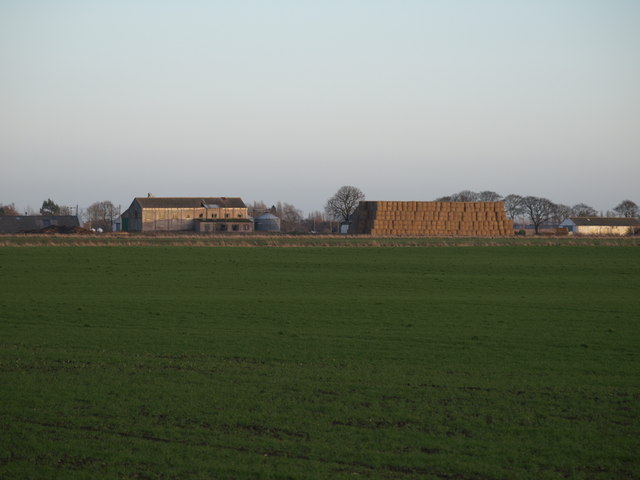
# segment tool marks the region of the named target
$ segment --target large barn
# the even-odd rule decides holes
[[[389,201],[361,201],[356,211],[349,229],[349,233],[388,236],[475,236],[492,237],[513,235],[513,222],[507,218],[503,202],[433,202],[407,201],[403,202]]]
[[[247,208],[240,197],[155,197],[151,195],[147,197],[136,197],[126,211],[122,215],[122,231],[139,232],[156,232],[177,231],[249,233],[253,231],[253,221],[248,217]]]

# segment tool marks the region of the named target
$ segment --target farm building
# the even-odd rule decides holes
[[[637,233],[640,229],[640,220],[633,218],[609,217],[571,217],[564,220],[560,225],[561,228],[567,228],[569,233],[587,235],[627,235]]]
[[[49,227],[79,227],[78,217],[71,215],[31,215],[27,216],[0,216],[0,233],[5,234],[21,233],[40,230]]]
[[[280,232],[281,226],[280,218],[272,214],[267,212],[259,216],[255,219],[255,231],[274,232]]]
[[[361,201],[352,220],[348,233],[399,236],[513,236],[513,222],[507,219],[503,202],[429,202]]]
[[[121,215],[123,231],[138,232],[184,231],[207,232],[228,232],[247,233],[253,231],[253,221],[248,217],[246,205],[239,197],[157,197],[149,196],[135,198],[127,210]]]

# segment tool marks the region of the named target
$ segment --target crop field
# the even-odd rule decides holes
[[[288,248],[156,246],[0,247],[0,479],[448,479],[640,479],[640,250],[636,242],[627,246],[591,246],[586,244],[419,247],[339,248],[309,246]]]

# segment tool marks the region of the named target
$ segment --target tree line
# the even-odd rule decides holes
[[[548,223],[558,224],[569,217],[596,217],[601,216],[594,208],[584,203],[580,203],[570,206],[560,203],[556,203],[544,197],[532,196],[523,196],[515,194],[511,194],[504,196],[492,191],[475,192],[466,190],[436,199],[436,201],[460,201],[467,202],[486,201],[491,202],[500,201],[504,202],[506,214],[510,219],[515,221],[519,218],[529,219],[537,234],[541,225]],[[607,212],[605,216],[615,216],[633,218],[640,216],[640,209],[636,203],[628,199],[622,201],[611,210]]]
[[[338,231],[341,223],[349,223],[360,201],[366,198],[364,193],[359,188],[347,185],[340,188],[328,199],[323,210],[311,211],[305,218],[302,211],[290,203],[278,202],[270,207],[262,201],[255,201],[247,206],[249,215],[255,218],[265,213],[271,213],[280,219],[281,231],[287,233],[334,233]],[[506,214],[513,222],[522,219],[531,222],[537,234],[542,225],[549,223],[558,224],[568,217],[595,217],[600,215],[594,208],[584,203],[580,203],[570,206],[554,202],[544,197],[511,194],[503,196],[493,191],[476,192],[467,190],[434,199],[443,202],[504,202]],[[49,198],[44,200],[39,211],[41,215],[72,215],[77,214],[83,224],[87,227],[111,231],[113,223],[120,215],[120,209],[109,200],[95,202],[80,212],[69,207],[59,205]],[[634,218],[640,216],[640,209],[636,203],[628,199],[622,201],[610,211],[606,212],[605,216],[616,216]],[[20,215],[13,203],[5,205],[0,204],[0,215]]]

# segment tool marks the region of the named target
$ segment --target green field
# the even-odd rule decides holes
[[[556,246],[351,248],[135,247],[0,247],[0,479],[245,479],[334,478],[499,479],[639,479],[640,470],[640,247]]]

